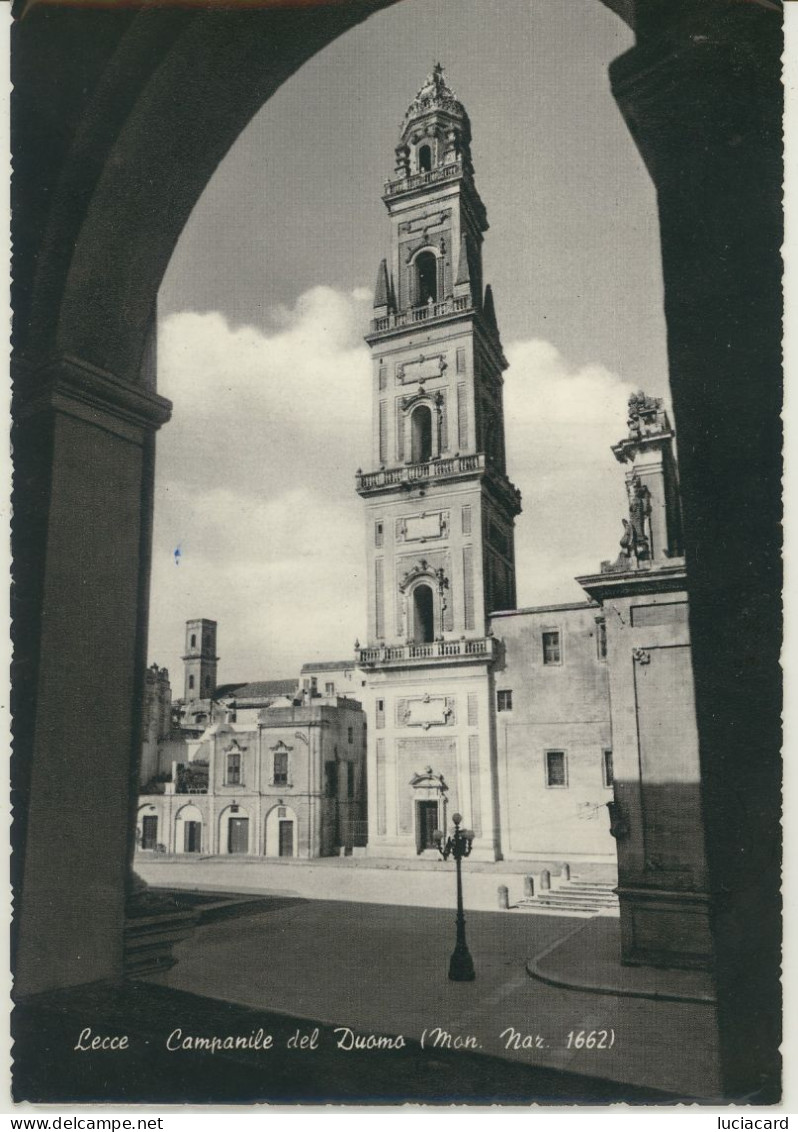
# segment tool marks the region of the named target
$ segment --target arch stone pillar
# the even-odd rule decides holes
[[[658,194],[672,399],[677,420],[701,772],[702,807],[707,851],[723,1079],[729,1096],[776,1099],[778,1091],[779,997],[780,572],[781,232],[781,24],[778,7],[768,1],[679,3],[639,5],[638,45],[610,66],[613,93],[653,179]]]
[[[20,362],[15,375],[16,532],[18,556],[15,574],[15,694],[13,782],[15,809],[15,878],[18,886],[15,946],[17,962],[16,993],[21,996],[46,989],[118,977],[122,969],[122,921],[134,844],[149,579],[155,430],[170,417],[170,403],[156,394],[72,357],[59,357],[37,368]],[[120,842],[120,830],[130,831],[126,852]]]

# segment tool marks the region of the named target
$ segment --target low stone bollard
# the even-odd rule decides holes
[[[534,896],[534,878],[530,875],[526,875],[524,878],[524,893],[525,897],[530,898]]]
[[[570,865],[566,863],[561,863],[560,874],[561,879],[566,881],[570,880]]]
[[[550,890],[551,886],[551,875],[549,870],[542,870],[539,877],[539,885],[541,890]]]
[[[498,905],[499,909],[505,910],[509,909],[509,892],[508,887],[504,885],[500,885],[497,889],[498,901]]]

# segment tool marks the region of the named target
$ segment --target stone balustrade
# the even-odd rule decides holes
[[[490,637],[475,638],[443,639],[425,643],[410,643],[402,645],[384,645],[361,647],[356,650],[356,662],[364,667],[376,667],[426,664],[444,659],[447,663],[458,660],[493,659],[494,638]]]
[[[462,163],[458,160],[447,164],[439,168],[402,177],[385,183],[385,196],[392,196],[429,185],[452,179],[461,175],[463,171]]]
[[[458,313],[471,310],[474,306],[470,295],[455,297],[451,296],[439,302],[431,302],[402,311],[390,313],[382,317],[371,320],[371,332],[375,333],[413,325],[419,323],[424,323]]]

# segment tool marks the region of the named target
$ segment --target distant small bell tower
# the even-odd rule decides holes
[[[206,619],[194,619],[186,622],[185,653],[182,658],[184,662],[184,700],[208,699],[212,696],[216,686],[218,657],[216,653],[217,622]]]

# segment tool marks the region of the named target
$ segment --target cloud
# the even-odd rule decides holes
[[[625,505],[624,475],[609,449],[624,433],[626,402],[634,387],[600,365],[571,366],[554,344],[535,339],[510,344],[506,350],[509,366],[505,379],[506,449],[510,476],[522,492],[523,513],[517,521],[516,554],[519,605],[532,605],[584,599],[584,592],[572,581],[575,575],[596,572],[602,559],[616,557]]]
[[[179,312],[164,319],[159,335],[159,389],[175,403],[174,419],[160,434],[157,461],[150,656],[170,668],[175,695],[182,694],[180,654],[185,619],[202,615],[219,621],[220,681],[292,676],[307,659],[342,659],[350,655],[355,636],[365,639],[365,561],[363,505],[354,492],[354,470],[370,466],[371,400],[370,361],[361,335],[368,318],[369,293],[362,289],[347,293],[316,286],[289,306],[272,310],[272,330],[232,326],[220,312]],[[509,345],[505,405],[509,473],[523,493],[524,511],[517,524],[518,598],[522,606],[583,597],[572,576],[597,569],[600,559],[615,555],[623,505],[623,477],[608,448],[623,432],[625,401],[632,388],[601,366],[572,367],[551,343],[534,340]]]

